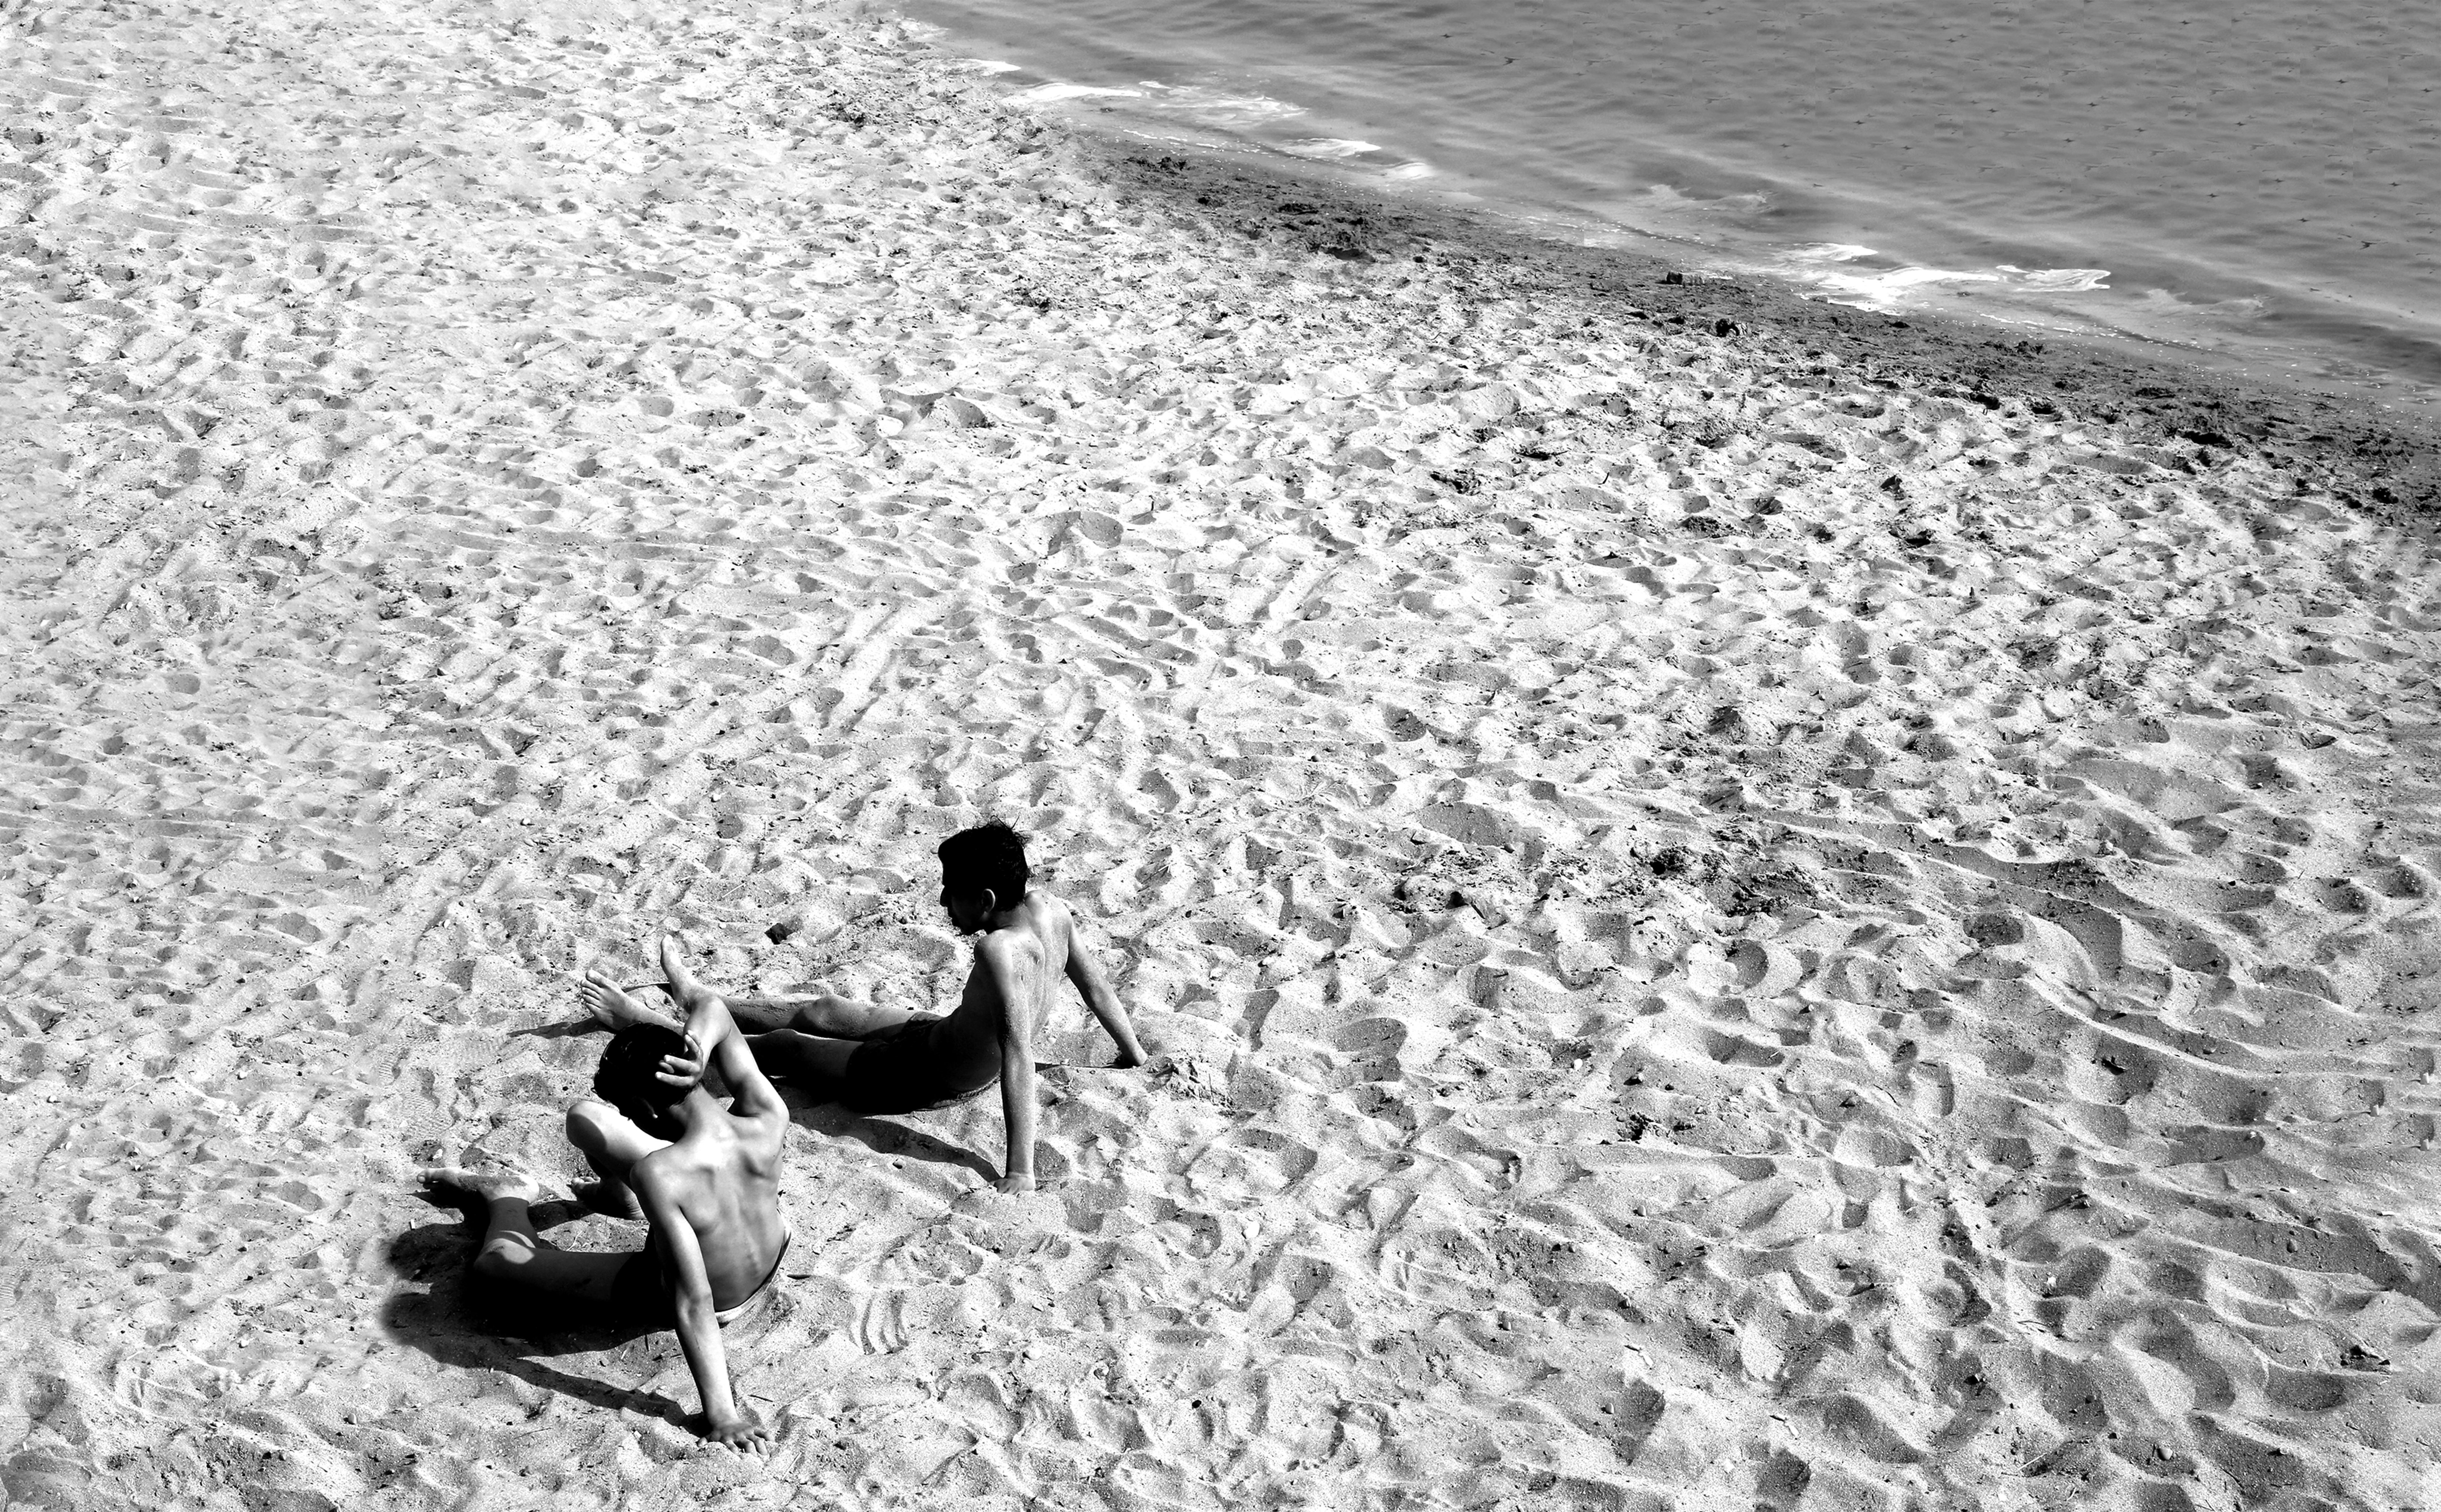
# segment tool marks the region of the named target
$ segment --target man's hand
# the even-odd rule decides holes
[[[765,1453],[772,1448],[773,1434],[749,1410],[741,1409],[732,1415],[725,1417],[707,1417],[703,1435],[712,1442],[726,1448],[747,1453]]]
[[[691,1090],[702,1081],[706,1068],[704,1054],[695,1035],[689,1033],[685,1037],[687,1051],[684,1055],[664,1055],[660,1063],[656,1078],[667,1085]]]
[[[1004,1194],[1021,1194],[1031,1193],[1037,1190],[1037,1178],[1031,1173],[1005,1174],[995,1182],[997,1190]]]

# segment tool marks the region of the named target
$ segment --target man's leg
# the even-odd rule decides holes
[[[515,1284],[545,1295],[608,1308],[614,1302],[616,1278],[633,1253],[588,1253],[562,1251],[540,1242],[527,1209],[543,1195],[535,1184],[518,1174],[438,1168],[425,1172],[426,1181],[458,1188],[482,1197],[486,1204],[486,1232],[473,1269],[477,1275],[491,1281]]]
[[[767,1076],[797,1082],[828,1096],[845,1083],[847,1063],[861,1046],[859,1041],[805,1034],[790,1029],[781,1029],[759,1035],[748,1034],[740,1035]]]
[[[682,1034],[685,1027],[678,1019],[646,1005],[596,968],[588,971],[579,982],[580,1002],[598,1022],[615,1032],[640,1024],[656,1024]]]
[[[570,1106],[566,1122],[566,1134],[600,1179],[599,1191],[588,1200],[604,1211],[624,1216],[641,1218],[643,1212],[626,1179],[636,1161],[669,1143],[648,1134],[608,1104],[588,1097]]]
[[[811,998],[788,999],[725,999],[741,1028],[749,1033],[786,1029],[834,1039],[862,1039],[898,1027],[911,1017],[910,1011],[857,1001],[833,994],[823,994]]]
[[[740,1034],[765,1074],[807,1082],[825,1093],[833,1093],[845,1083],[847,1063],[859,1047],[859,1039],[785,1027],[759,1034]],[[691,1015],[715,996],[693,975],[674,936],[663,938],[660,959],[671,995],[680,1008]],[[903,1024],[911,1016],[903,1010],[886,1010],[854,1004],[843,999],[826,998],[818,1001],[838,1007],[841,1019],[818,1017],[818,1021],[843,1021],[865,1034]]]
[[[911,1016],[908,1010],[879,1007],[829,993],[807,998],[792,999],[726,996],[724,999],[741,1031],[750,1035],[785,1029],[832,1038],[859,1039],[898,1027]],[[648,1005],[597,970],[588,971],[579,984],[580,1000],[595,1020],[615,1031],[639,1023],[656,1023],[682,1032],[679,1020]],[[676,982],[668,984],[672,999],[684,1004]],[[688,974],[689,990],[707,991]]]

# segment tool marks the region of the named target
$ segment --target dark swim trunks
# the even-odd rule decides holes
[[[863,1039],[845,1065],[839,1101],[857,1111],[869,1114],[907,1112],[970,1094],[975,1089],[955,1087],[946,1079],[931,1047],[931,1030],[946,1019],[937,1015],[915,1013],[891,1030]]]
[[[629,1258],[613,1278],[613,1306],[621,1313],[667,1327],[675,1317],[670,1287],[664,1275],[658,1244],[648,1238],[645,1248]],[[724,1325],[742,1314],[769,1287],[777,1275],[792,1241],[792,1232],[784,1226],[781,1244],[767,1273],[749,1294],[732,1306],[715,1311],[715,1319]]]

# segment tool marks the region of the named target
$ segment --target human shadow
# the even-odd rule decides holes
[[[509,1031],[511,1037],[569,1038],[596,1034],[608,1035],[609,1028],[571,1002],[566,1016],[552,1022]],[[625,984],[623,989],[657,1011],[673,1017],[683,1018],[683,1014],[670,995],[667,983],[659,980]]]
[[[602,1026],[588,1019],[580,1021],[565,1020],[509,1031],[510,1037],[569,1038],[591,1033],[606,1033]]]
[[[998,1179],[999,1169],[978,1153],[885,1116],[860,1113],[840,1103],[817,1100],[800,1089],[787,1088],[784,1092],[791,1106],[792,1120],[800,1126],[831,1139],[857,1143],[878,1154],[895,1158],[906,1158],[967,1168],[987,1182]]]
[[[454,1369],[499,1371],[602,1410],[642,1412],[682,1428],[689,1424],[683,1406],[660,1394],[599,1380],[547,1363],[558,1358],[610,1349],[658,1330],[653,1323],[570,1305],[507,1287],[491,1287],[471,1276],[470,1262],[482,1230],[451,1197],[426,1193],[425,1201],[458,1211],[452,1219],[415,1226],[391,1238],[387,1259],[405,1284],[384,1304],[378,1319],[389,1336]],[[571,1201],[536,1204],[530,1212],[538,1231],[583,1216],[587,1210]]]
[[[856,1143],[881,1156],[918,1160],[969,1170],[986,1184],[996,1183],[1002,1174],[999,1166],[980,1153],[899,1121],[905,1114],[937,1112],[998,1095],[999,1083],[914,1108],[861,1112],[797,1083],[779,1083],[796,1125],[833,1140]],[[1047,1184],[1067,1175],[1066,1161],[1050,1143],[1038,1146],[1038,1177]],[[1037,1062],[1037,1072],[1048,1086],[1065,1089],[1077,1067],[1058,1062]]]

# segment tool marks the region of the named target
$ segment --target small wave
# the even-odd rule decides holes
[[[1997,270],[2016,285],[2034,292],[2049,293],[2075,293],[2105,289],[2111,272],[2106,269],[2072,268],[2028,270],[2003,264]]]
[[[1258,126],[1305,115],[1304,107],[1266,96],[1222,91],[1196,85],[1172,85],[1148,81],[1142,84],[1149,103],[1167,112],[1184,115],[1210,125],[1240,129]]]
[[[2182,319],[2251,320],[2262,316],[2269,309],[2269,301],[2260,297],[2240,297],[2218,300],[2202,300],[2157,287],[2146,290],[2135,298],[2137,307],[2149,315]]]
[[[1060,81],[1056,81],[1015,92],[1007,98],[1009,102],[1022,105],[1042,105],[1087,98],[1142,98],[1143,91],[1136,89],[1094,86]]]
[[[1145,80],[1132,86],[1096,85],[1065,81],[1054,81],[1013,91],[1005,99],[1020,106],[1045,106],[1083,99],[1125,99],[1135,101],[1130,111],[1178,117],[1222,132],[1251,132],[1307,113],[1301,106],[1266,96],[1220,90],[1195,85],[1175,85]],[[996,73],[1009,71],[1011,65],[976,62],[975,69]],[[1357,151],[1377,150],[1367,145]]]
[[[1000,60],[974,58],[955,59],[951,63],[958,71],[996,76],[1021,70],[1021,64]]]
[[[1669,215],[1747,216],[1759,214],[1772,207],[1771,194],[1763,191],[1749,191],[1709,197],[1694,196],[1671,184],[1653,184],[1639,196],[1628,202],[1646,212]]]
[[[1339,159],[1353,157],[1383,151],[1377,144],[1356,139],[1324,138],[1311,138],[1304,140],[1280,143],[1281,149],[1295,155],[1313,158]]]
[[[1897,308],[1909,292],[1933,284],[1948,282],[2002,282],[1999,274],[1913,266],[1873,271],[1812,272],[1800,274],[1800,279],[1825,290],[1833,301],[1875,310]]]
[[[1128,88],[1055,81],[1013,91],[1004,99],[1020,106],[1045,106],[1084,99],[1125,99],[1132,102],[1126,109],[1143,127],[1151,125],[1148,117],[1170,119],[1235,136],[1242,143],[1271,149],[1309,160],[1342,162],[1372,156],[1389,158],[1370,165],[1385,179],[1411,181],[1436,177],[1437,170],[1427,163],[1400,157],[1382,145],[1362,138],[1322,136],[1284,139],[1270,128],[1308,114],[1304,107],[1268,96],[1148,80]],[[985,60],[965,60],[967,70],[998,74],[1013,66]],[[1157,128],[1134,133],[1154,140],[1187,140]]]
[[[2052,295],[2106,290],[2109,270],[2091,268],[2028,269],[2005,263],[1987,270],[1950,269],[1920,265],[1871,268],[1848,266],[1864,259],[1880,256],[1874,249],[1853,243],[1822,243],[1794,248],[1782,253],[1781,271],[1821,290],[1834,302],[1876,310],[1895,309],[1906,302],[1909,294],[1940,284],[1996,284],[2012,293]]]

